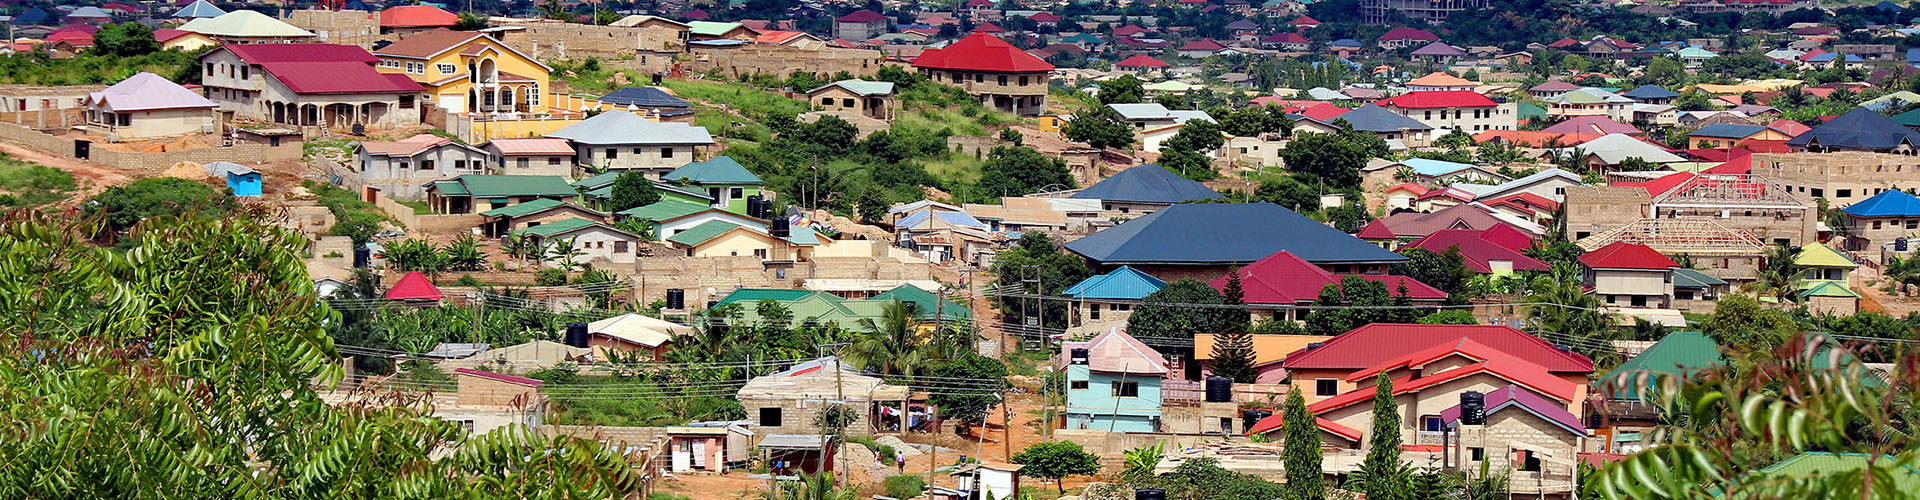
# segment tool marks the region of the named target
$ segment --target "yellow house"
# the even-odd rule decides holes
[[[423,99],[441,109],[483,115],[514,113],[542,114],[546,112],[551,68],[484,33],[441,29],[407,37],[374,52],[379,59],[377,69],[384,73],[406,75],[425,87]]]
[[[802,262],[811,260],[812,250],[821,243],[819,236],[809,228],[791,228],[784,237],[725,221],[712,220],[690,228],[679,230],[664,239],[674,247],[687,251],[689,257],[723,257],[752,256],[767,261]]]
[[[197,52],[201,49],[217,45],[217,41],[203,34],[175,29],[158,29],[153,31],[156,38],[162,45],[162,50],[177,50],[185,52]]]

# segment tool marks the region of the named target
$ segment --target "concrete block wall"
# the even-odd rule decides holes
[[[763,74],[785,76],[797,71],[828,75],[844,71],[854,75],[872,75],[885,64],[882,53],[874,50],[831,48],[813,50],[786,46],[749,44],[735,47],[693,47],[690,51],[691,60],[682,65],[686,72],[703,74],[717,69],[729,77]]]

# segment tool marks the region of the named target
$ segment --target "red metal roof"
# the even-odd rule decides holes
[[[859,10],[836,19],[836,22],[859,23],[866,23],[886,20],[886,16],[870,10]]]
[[[1511,327],[1500,325],[1432,325],[1376,323],[1363,326],[1330,339],[1319,347],[1290,353],[1282,364],[1285,369],[1333,369],[1362,370],[1409,353],[1465,338],[1497,349],[1518,358],[1530,360],[1555,373],[1589,373],[1594,370],[1592,361],[1582,355],[1558,349],[1544,340]]]
[[[388,8],[380,12],[380,26],[388,28],[439,27],[452,27],[458,22],[458,15],[435,6],[429,5],[405,5]]]
[[[1338,284],[1343,276],[1331,273],[1283,249],[1238,270],[1244,292],[1244,301],[1253,304],[1274,304],[1291,305],[1314,302],[1325,285]],[[1442,300],[1448,297],[1446,293],[1416,280],[1400,276],[1374,275],[1359,275],[1361,278],[1386,284],[1389,293],[1397,295],[1402,284],[1407,288],[1407,297],[1418,300]],[[1217,290],[1225,289],[1229,276],[1221,275],[1208,284]]]
[[[385,298],[392,300],[441,300],[443,296],[442,292],[429,281],[427,277],[417,271],[410,271],[397,281],[395,285],[386,292]]]
[[[1161,67],[1168,67],[1167,63],[1146,55],[1136,55],[1113,64],[1115,67],[1132,68]]]
[[[1620,269],[1667,270],[1678,265],[1671,259],[1645,245],[1622,241],[1618,241],[1582,255],[1578,258],[1582,263],[1592,268]]]
[[[1578,385],[1552,375],[1539,365],[1511,356],[1492,356],[1490,359],[1418,378],[1404,377],[1392,381],[1394,395],[1416,392],[1442,383],[1481,373],[1490,374],[1544,395],[1552,397],[1564,403],[1577,397]],[[1376,386],[1366,385],[1357,390],[1322,400],[1308,406],[1307,410],[1317,415],[1325,412],[1368,401],[1372,398]]]
[[[1005,28],[1000,27],[995,24],[988,22],[976,26],[974,33],[994,34],[1008,32]]]
[[[1391,29],[1387,32],[1378,38],[1378,40],[1401,40],[1432,41],[1439,40],[1438,36],[1426,30],[1407,27],[1397,27]]]
[[[1209,39],[1200,39],[1188,42],[1179,47],[1178,50],[1186,51],[1191,50],[1224,50],[1226,46],[1216,41]]]
[[[1265,43],[1308,43],[1309,41],[1303,36],[1298,33],[1292,32],[1287,32],[1283,33],[1277,33],[1260,40]]]
[[[1358,443],[1363,436],[1360,431],[1339,424],[1327,419],[1315,417],[1316,425],[1322,430]],[[1258,421],[1248,429],[1248,436],[1265,434],[1285,427],[1283,414],[1276,413]]]
[[[1127,25],[1114,29],[1113,34],[1116,36],[1130,36],[1148,32],[1148,29],[1135,25]]]
[[[154,29],[154,35],[157,41],[159,41],[163,43],[178,37],[191,33],[183,30],[171,29],[163,29]]]
[[[536,379],[496,373],[469,368],[460,368],[455,370],[456,373],[480,377],[505,382],[537,388],[543,385],[544,381]]]
[[[1382,193],[1390,193],[1397,190],[1405,190],[1417,196],[1425,195],[1430,189],[1417,183],[1407,182],[1384,189]]]
[[[1309,16],[1303,15],[1289,22],[1291,24],[1297,26],[1317,26],[1321,24],[1321,22]]]
[[[1454,355],[1459,355],[1480,363],[1502,355],[1497,350],[1467,338],[1462,338],[1454,342],[1440,344],[1389,360],[1349,375],[1345,380],[1351,382],[1364,380],[1377,374],[1402,368],[1415,368]]]
[[[250,44],[222,45],[218,50],[228,50],[249,63],[258,64],[271,75],[294,92],[304,94],[383,93],[416,92],[424,88],[405,75],[380,73],[372,67],[378,58],[360,47],[332,44]]]
[[[1375,219],[1356,234],[1356,237],[1368,240],[1391,240],[1397,238],[1381,219]]]
[[[1053,65],[992,35],[976,32],[945,48],[925,50],[912,64],[918,68],[923,68],[970,71],[1009,72],[1040,72],[1054,69]]]
[[[1057,22],[1061,19],[1058,16],[1048,12],[1041,12],[1027,17],[1029,19],[1036,22]]]
[[[1493,100],[1477,92],[1469,91],[1421,91],[1408,93],[1377,101],[1373,103],[1385,107],[1395,107],[1411,109],[1450,108],[1457,107],[1492,107],[1498,105]]]
[[[1299,113],[1310,118],[1323,122],[1331,122],[1350,110],[1330,103],[1323,102],[1301,110]]]
[[[1485,231],[1479,231],[1467,229],[1453,229],[1441,230],[1408,244],[1409,247],[1424,249],[1438,254],[1446,252],[1449,248],[1457,248],[1467,267],[1478,273],[1492,273],[1491,261],[1504,260],[1511,262],[1513,270],[1544,271],[1549,269],[1549,265],[1515,250],[1489,240],[1482,236],[1486,232],[1499,230],[1508,226],[1500,225]]]

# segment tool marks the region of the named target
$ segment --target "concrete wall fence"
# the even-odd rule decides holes
[[[206,163],[216,161],[228,161],[245,164],[256,164],[280,159],[285,153],[271,152],[269,146],[254,144],[244,144],[228,147],[211,147],[159,152],[141,152],[119,151],[96,146],[90,148],[90,153],[86,161],[122,169],[155,171],[164,170],[179,162]],[[47,134],[22,125],[0,122],[0,138],[33,148],[43,150],[70,157],[76,156],[75,139]]]

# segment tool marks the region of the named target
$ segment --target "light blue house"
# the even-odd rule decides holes
[[[235,196],[248,197],[255,197],[262,196],[262,176],[260,172],[240,164],[230,162],[216,161],[203,165],[210,175],[218,179],[223,179]]]
[[[1130,315],[1132,308],[1148,295],[1165,287],[1165,282],[1129,266],[1123,266],[1108,273],[1090,277],[1064,290],[1062,294],[1073,299],[1070,306],[1075,323],[1071,326],[1083,326],[1114,322],[1124,323]]]
[[[1116,326],[1086,342],[1064,342],[1061,347],[1068,384],[1065,428],[1107,430],[1118,432],[1157,432],[1160,428],[1162,404],[1162,382],[1169,373],[1167,359]]]

